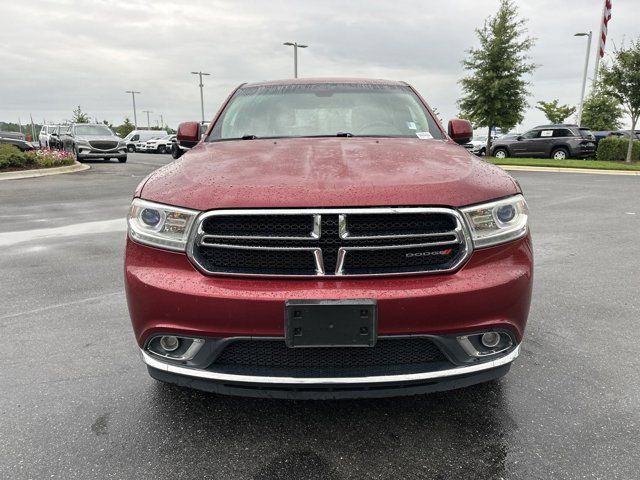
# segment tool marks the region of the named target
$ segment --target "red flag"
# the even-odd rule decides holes
[[[601,20],[600,44],[599,49],[599,55],[601,59],[604,56],[607,33],[608,28],[608,24],[611,18],[612,0],[606,0],[603,11],[603,16]]]

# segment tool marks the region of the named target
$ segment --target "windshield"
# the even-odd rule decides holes
[[[356,136],[430,138],[443,139],[442,134],[431,116],[411,89],[401,85],[323,83],[317,84],[273,85],[242,88],[235,93],[206,141],[263,138],[336,136]]]
[[[113,136],[113,134],[109,128],[104,125],[93,124],[89,125],[77,125],[75,128],[75,135],[98,135]]]

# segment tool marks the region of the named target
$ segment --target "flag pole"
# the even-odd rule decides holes
[[[608,19],[604,18],[607,13],[607,4],[611,0],[603,0],[603,7],[600,19],[600,29],[598,41],[598,45],[596,49],[596,55],[594,71],[593,80],[593,84],[595,85],[597,81],[599,66],[601,58],[601,53],[603,50],[603,33],[606,39],[606,33],[602,30],[607,27]]]

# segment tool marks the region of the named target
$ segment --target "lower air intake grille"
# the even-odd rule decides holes
[[[347,347],[291,348],[287,347],[284,340],[237,340],[228,345],[214,363],[215,366],[231,366],[297,369],[376,367],[388,367],[414,365],[446,361],[446,358],[435,344],[428,338],[379,338],[375,347]]]

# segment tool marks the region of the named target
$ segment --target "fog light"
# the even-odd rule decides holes
[[[482,345],[488,348],[493,348],[497,346],[500,342],[501,337],[499,333],[495,332],[487,332],[482,335],[481,340]]]
[[[162,349],[168,352],[172,352],[178,349],[180,343],[179,339],[175,336],[162,336],[160,339],[160,345]]]

